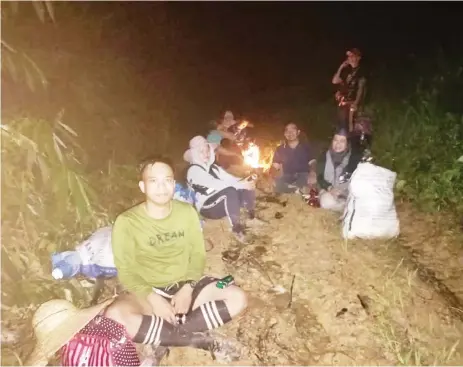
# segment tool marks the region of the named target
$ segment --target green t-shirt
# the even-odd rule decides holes
[[[128,210],[118,216],[113,227],[112,236],[112,245],[115,265],[118,271],[118,276],[121,283],[126,289],[142,296],[146,296],[152,291],[152,287],[164,287],[185,280],[199,280],[204,270],[206,257],[204,239],[198,214],[191,205],[173,199],[172,211],[169,217],[159,220],[149,217],[143,203]]]

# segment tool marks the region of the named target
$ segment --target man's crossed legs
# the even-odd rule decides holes
[[[135,343],[167,347],[192,347],[211,351],[216,358],[231,359],[239,358],[235,346],[224,341],[203,332],[215,329],[227,323],[246,309],[247,305],[247,296],[238,286],[231,285],[223,289],[217,287],[217,279],[209,277],[204,277],[196,284],[192,294],[192,306],[187,314],[184,324],[175,324],[153,313],[153,306],[148,301],[137,298],[134,303],[133,295],[124,295],[120,297],[132,300],[124,307],[118,307],[115,311],[117,315],[110,316],[124,325]],[[181,283],[176,285],[157,290],[157,294],[162,293],[162,298],[170,303],[172,296],[184,285]]]
[[[275,179],[275,193],[294,193],[298,189],[302,189],[307,186],[309,174],[308,172],[300,172],[302,173],[290,174],[283,174]]]

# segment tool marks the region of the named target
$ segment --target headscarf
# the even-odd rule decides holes
[[[215,155],[214,151],[216,147],[215,145],[210,143],[202,136],[196,136],[190,140],[189,145],[189,149],[185,152],[183,156],[184,160],[191,164],[198,164],[205,167],[209,168],[215,160]],[[205,163],[200,156],[200,148],[205,144],[209,145],[210,151],[210,156],[209,161]]]
[[[330,149],[330,155],[332,160],[335,167],[342,163],[342,162],[345,157],[350,151],[350,147],[348,142],[345,150],[341,152],[337,152],[333,151],[332,146],[331,144]],[[334,135],[342,136],[346,137],[347,140],[349,135],[349,134],[346,128],[339,128],[335,133]]]

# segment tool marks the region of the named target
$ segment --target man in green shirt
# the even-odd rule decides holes
[[[212,348],[209,342],[210,338],[201,339],[197,333],[216,328],[228,322],[247,308],[246,294],[237,286],[231,285],[222,289],[217,287],[217,278],[208,277],[203,275],[206,257],[204,240],[198,215],[191,205],[173,199],[175,187],[174,173],[170,161],[162,157],[157,157],[146,161],[141,165],[139,188],[145,196],[145,201],[129,209],[118,216],[113,227],[112,240],[114,259],[120,281],[125,288],[150,304],[154,315],[146,316],[134,341],[149,344],[160,344],[166,346],[190,346],[206,349]],[[224,352],[225,344],[219,345],[214,343],[215,351]]]

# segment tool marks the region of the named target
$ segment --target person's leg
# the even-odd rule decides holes
[[[255,219],[256,194],[254,190],[238,190],[239,197],[240,201],[240,206],[244,208],[245,208],[248,213],[249,217],[249,219]]]
[[[222,289],[217,287],[217,279],[210,277],[205,277],[198,282],[193,292],[191,310],[186,316],[186,321],[184,325],[185,329],[191,332],[200,332],[217,328],[227,323],[244,311],[247,307],[247,297],[244,291],[235,285],[231,285]]]
[[[172,347],[183,347],[188,346],[208,350],[213,344],[213,338],[202,333],[190,332],[184,328],[180,328],[153,314],[151,307],[146,300],[142,300],[136,296],[131,294],[126,294],[119,297],[107,310],[105,316],[110,318],[118,322],[124,326],[128,334],[135,343],[148,345]]]
[[[293,177],[289,176],[291,175],[282,174],[282,175],[276,178],[275,179],[274,184],[275,192],[278,193],[294,193],[296,190],[296,186],[295,188]]]
[[[339,106],[338,109],[338,127],[348,129],[349,121],[349,107],[347,106]]]
[[[303,188],[308,186],[308,181],[309,173],[307,172],[300,172],[302,173],[297,173],[296,178],[295,184],[299,189],[303,189]]]
[[[345,199],[339,199],[335,197],[330,193],[324,190],[322,190],[319,195],[319,199],[320,205],[321,208],[334,211],[338,211],[338,212],[343,210],[345,205]]]
[[[240,203],[238,191],[232,187],[228,187],[207,199],[200,211],[200,214],[206,218],[211,219],[220,219],[224,217],[227,217],[232,227],[232,231],[236,233],[240,233],[243,231],[243,227],[240,223]]]

